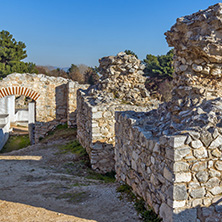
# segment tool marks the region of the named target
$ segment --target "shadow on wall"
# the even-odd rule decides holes
[[[213,204],[208,207],[202,207],[199,205],[193,208],[184,210],[184,211],[177,213],[179,214],[174,213],[173,216],[173,221],[180,222],[221,222],[222,220],[222,198],[221,198]],[[195,218],[197,218],[198,216],[199,220]]]
[[[0,150],[3,148],[9,137],[9,132],[4,132],[4,131],[1,127],[0,129]]]
[[[67,121],[68,103],[68,84],[63,84],[61,85],[56,87],[55,90],[56,109],[56,120],[60,120],[61,122],[65,122]]]
[[[45,122],[36,121],[35,126],[31,125],[30,126],[30,130],[31,128],[34,132],[33,135],[34,133],[35,142],[37,143],[46,136],[47,136],[49,132],[55,129],[59,124],[63,124],[67,123],[68,117],[68,106],[69,102],[68,93],[68,84],[63,84],[61,85],[56,87],[55,90],[55,111],[50,111],[55,113],[51,113],[56,117],[53,120]],[[72,124],[70,124],[70,127],[72,127]],[[73,115],[72,113],[69,115]]]

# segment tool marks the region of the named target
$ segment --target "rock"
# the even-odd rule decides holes
[[[176,137],[171,137],[169,141],[170,146],[174,148],[176,148],[180,147],[184,145],[187,138],[187,136],[174,136]]]
[[[222,171],[222,161],[216,161],[215,166],[216,169],[220,171]]]
[[[222,136],[218,136],[210,145],[209,148],[216,148],[220,146],[221,144],[222,146]]]
[[[184,208],[179,209],[181,208],[174,210],[173,219],[173,221],[184,222],[198,222],[197,217],[197,210],[196,208],[187,210],[182,209]]]
[[[191,173],[176,173],[175,176],[175,182],[179,182],[177,183],[182,182],[190,182],[191,180]]]
[[[222,193],[222,187],[217,186],[217,187],[212,188],[210,191],[213,195],[218,195]]]
[[[184,162],[175,162],[174,165],[174,171],[177,172],[182,172],[190,170],[189,169],[189,164],[188,164]]]
[[[207,162],[203,162],[199,161],[201,162],[197,162],[193,164],[192,169],[192,170],[197,171],[201,171],[207,169]]]
[[[192,198],[203,198],[204,197],[206,192],[204,188],[205,187],[203,187],[199,188],[190,190],[190,194]]]
[[[221,157],[222,155],[221,151],[217,150],[219,149],[215,149],[211,152],[212,156],[217,157]]]
[[[174,157],[176,161],[182,160],[184,157],[191,153],[191,148],[187,147],[183,148],[178,148],[175,150]]]
[[[206,182],[208,179],[209,175],[207,171],[200,171],[196,174],[196,178],[197,178],[199,182]]]
[[[172,208],[169,207],[166,203],[162,203],[160,207],[159,214],[161,218],[163,218],[165,222],[172,222],[172,217],[173,211],[172,213]]]
[[[186,185],[182,184],[177,184],[179,185],[175,185],[173,191],[173,196],[174,200],[180,201],[182,200],[186,200],[188,196],[187,194],[187,190]]]
[[[213,139],[210,132],[206,131],[203,131],[200,136],[200,139],[204,145],[204,146],[208,147],[209,146]]]
[[[220,180],[217,178],[213,178],[209,179],[209,180],[206,184],[205,183],[206,187],[211,188],[218,186],[219,186]]]
[[[193,63],[192,68],[195,72],[201,72],[203,69],[204,68],[200,65],[194,64]]]
[[[203,148],[196,149],[192,152],[195,153],[193,155],[198,159],[207,158],[208,157],[208,153],[206,149],[207,148],[201,147]]]
[[[201,141],[199,140],[195,140],[191,142],[191,144],[192,148],[196,149],[202,147],[203,145]]]

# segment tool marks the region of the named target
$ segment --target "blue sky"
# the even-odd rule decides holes
[[[61,1],[57,0],[0,0],[1,9],[0,18],[0,30],[7,30],[14,36],[17,41],[22,41],[26,44],[28,57],[26,61],[34,62],[38,65],[51,65],[61,67],[68,67],[72,64],[85,64],[91,66],[98,65],[98,59],[104,56],[115,55],[119,52],[128,49],[132,50],[138,55],[140,59],[144,59],[147,53],[156,55],[165,54],[169,49],[165,39],[164,33],[175,23],[177,18],[186,15],[193,13],[201,9],[205,9],[209,6],[217,3],[220,1],[208,0],[188,0],[184,1],[174,0],[108,0],[65,0]]]

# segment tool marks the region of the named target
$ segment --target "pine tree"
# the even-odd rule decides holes
[[[138,60],[138,56],[131,50],[125,50],[124,52],[128,55],[134,55]]]
[[[165,55],[155,56],[151,54],[148,54],[144,60],[145,61],[143,61],[146,66],[145,70],[144,71],[146,76],[161,78],[167,78],[170,80],[172,79],[172,75],[174,71],[173,66],[173,49],[172,49]]]
[[[31,63],[27,63],[20,61],[27,57],[26,50],[25,51],[26,46],[24,42],[19,41],[18,43],[8,31],[2,30],[0,33],[0,78],[14,72],[23,73],[32,73],[36,71],[35,68],[35,64]]]

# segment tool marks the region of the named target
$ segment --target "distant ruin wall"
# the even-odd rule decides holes
[[[86,89],[89,85],[81,85],[76,82],[60,77],[51,77],[41,74],[22,74],[14,73],[7,76],[7,77],[0,81],[0,98],[10,95],[18,95],[16,96],[24,95],[33,99],[36,103],[36,112],[35,141],[38,142],[39,138],[43,138],[47,133],[49,131],[55,128],[59,124],[68,123],[69,128],[76,124],[76,116],[75,112],[76,108],[76,91],[80,88]]]

